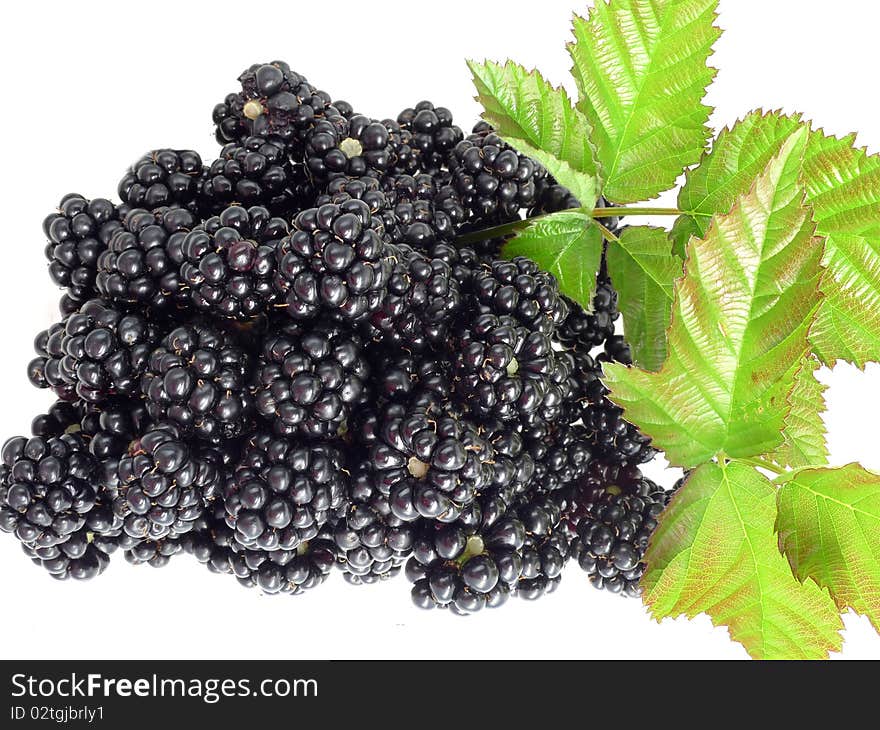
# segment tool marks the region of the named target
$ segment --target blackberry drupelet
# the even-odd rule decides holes
[[[525,526],[513,515],[506,515],[489,527],[475,531],[454,524],[445,526],[428,525],[424,534],[416,539],[413,555],[406,564],[407,577],[413,582],[412,599],[419,608],[447,607],[459,614],[470,614],[487,607],[491,608],[503,604],[515,589],[522,573],[522,549],[526,540]]]
[[[391,134],[384,124],[359,114],[347,118],[337,113],[327,115],[312,126],[305,134],[305,167],[311,179],[320,186],[337,177],[358,177],[366,175],[380,177],[388,171],[394,159],[394,152],[391,141]]]
[[[157,310],[186,305],[185,293],[180,277],[180,259],[172,253],[178,249],[187,233],[196,226],[197,220],[191,212],[182,208],[161,208],[156,210],[134,209],[125,218],[124,227],[114,232],[106,249],[98,259],[96,285],[101,295],[109,300],[132,304],[142,304]]]
[[[309,330],[289,321],[268,335],[264,343],[263,352],[254,374],[254,389],[257,412],[272,424],[278,434],[318,437],[338,434],[345,425],[353,409],[367,399],[369,393],[366,382],[370,369],[362,354],[363,344],[357,334],[336,323],[319,323]]]
[[[597,495],[590,513],[582,519],[578,528],[578,536],[572,544],[572,556],[589,576],[594,587],[636,598],[640,594],[639,583],[645,569],[643,559],[651,536],[657,525],[657,519],[669,502],[669,492],[643,477],[634,492],[623,492],[614,485],[606,485],[604,492]]]
[[[236,466],[224,489],[224,500],[227,524],[234,532],[234,541],[244,549],[268,551],[291,551],[317,537],[321,529],[342,504],[347,492],[347,478],[343,453],[339,446],[330,441],[310,445],[285,437],[259,432],[248,440],[240,462]]]
[[[196,322],[173,329],[151,354],[140,383],[150,417],[155,421],[170,420],[179,425],[185,434],[194,434],[200,439],[217,443],[237,438],[253,425],[254,401],[249,389],[250,357],[227,333],[206,322]]]
[[[329,204],[303,211],[296,218],[290,235],[281,241],[278,253],[278,274],[275,287],[286,302],[286,312],[295,319],[313,319],[322,311],[337,318],[353,322],[363,319],[381,306],[392,270],[393,251],[387,243],[382,221],[372,218],[369,206],[362,200],[349,200],[338,205]]]
[[[227,95],[223,102],[215,106],[213,113],[217,139],[222,144],[239,141],[251,136],[276,137],[284,143],[288,152],[295,160],[302,154],[304,133],[329,111],[336,112],[330,104],[330,97],[325,92],[317,90],[302,76],[291,70],[288,64],[281,61],[274,61],[266,64],[254,64],[239,76],[241,90]]]
[[[46,257],[49,262],[49,273],[53,282],[66,290],[71,300],[80,303],[95,296],[95,284],[98,260],[115,231],[121,227],[121,221],[128,210],[126,206],[118,207],[106,199],[99,198],[90,201],[77,194],[69,194],[61,200],[57,212],[50,215],[43,221],[43,230],[48,240],[45,250]]]
[[[553,275],[540,269],[534,262],[524,257],[516,257],[511,260],[497,260],[482,265],[475,273],[472,283],[472,291],[479,311],[503,316],[511,315],[531,330],[551,337],[567,318],[569,310],[568,304],[560,294],[557,282]]]
[[[224,318],[246,320],[261,314],[274,304],[275,296],[273,285],[279,241],[288,234],[288,226],[284,219],[272,216],[266,208],[258,206],[247,209],[240,206],[229,206],[218,215],[208,219],[178,241],[170,253],[180,264],[179,268],[181,284],[187,291],[188,299],[194,308],[209,315]]]
[[[98,462],[87,450],[84,440],[74,433],[52,438],[34,437],[30,438],[18,437],[10,439],[3,445],[0,469],[0,530],[14,534],[19,541],[32,548],[54,548],[72,540],[78,540],[77,534],[86,528],[88,517],[98,503],[100,496],[96,477]]]
[[[149,152],[132,165],[118,185],[118,194],[123,203],[132,208],[141,208],[149,210],[172,206],[185,208],[195,213],[198,206],[197,195],[197,182],[203,171],[202,159],[195,151],[189,150],[159,149]]]
[[[291,161],[282,142],[276,139],[253,136],[224,146],[218,159],[209,165],[198,185],[197,195],[200,208],[210,214],[217,214],[233,203],[244,207],[263,206],[274,215],[286,217],[305,204],[304,196],[307,191],[307,182],[304,170]]]
[[[138,540],[148,539],[159,540],[167,536],[177,537],[189,531],[204,514],[205,508],[220,494],[222,472],[214,460],[201,455],[197,445],[184,439],[179,429],[172,423],[163,422],[152,427],[130,445],[127,453],[118,462],[118,495],[114,502],[114,512],[122,519],[125,534]]]
[[[464,137],[462,130],[453,123],[452,113],[446,107],[436,107],[429,101],[421,101],[413,107],[404,110],[396,117],[401,129],[411,132],[411,145],[415,152],[415,168],[424,172],[434,174],[441,168],[447,156]]]
[[[63,354],[57,367],[62,381],[74,386],[77,395],[83,400],[90,402],[101,402],[113,396],[131,396],[137,393],[140,377],[144,371],[148,357],[158,341],[161,333],[159,328],[140,314],[117,307],[103,300],[93,299],[82,305],[78,312],[67,317],[64,323],[64,334],[59,345]],[[47,361],[44,372],[47,376],[55,371],[55,364]]]

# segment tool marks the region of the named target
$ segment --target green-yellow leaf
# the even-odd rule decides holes
[[[842,622],[832,599],[810,579],[799,583],[779,549],[776,532],[776,489],[763,475],[747,465],[733,462],[725,464],[707,463],[695,470],[665,511],[645,557],[647,569],[642,582],[644,600],[655,618],[709,614],[714,624],[728,626],[731,638],[743,645],[752,657],[760,659],[818,659],[840,649]]]
[[[626,336],[636,365],[646,370],[659,370],[666,357],[666,334],[672,307],[674,280],[682,275],[682,261],[671,252],[665,229],[632,226],[624,229],[618,242],[609,245],[606,258],[609,275],[619,292]]]
[[[611,202],[624,204],[649,199],[672,187],[685,168],[699,161],[709,135],[707,124],[710,110],[702,100],[717,71],[706,64],[720,31],[714,24],[718,0],[598,0],[586,19],[574,17],[574,41],[568,45],[580,94],[579,107],[594,126],[596,144],[605,181],[604,194]]]
[[[599,183],[595,149],[591,143],[592,129],[586,117],[575,108],[564,89],[555,88],[536,71],[530,71],[510,61],[503,65],[487,61],[483,63],[468,61],[478,94],[477,99],[484,107],[483,116],[503,138],[522,153],[541,162],[559,183],[567,187],[583,206],[589,208],[595,205],[598,195]]]
[[[786,116],[778,112],[765,113],[760,110],[751,113],[731,127],[723,129],[713,144],[711,151],[705,154],[699,166],[689,170],[678,197],[678,208],[689,213],[678,218],[672,231],[675,252],[683,256],[690,236],[702,237],[707,233],[713,215],[729,213],[737,197],[747,193],[754,180],[779,152],[785,142],[801,125],[800,116]]]
[[[821,272],[822,241],[815,237],[809,209],[803,206],[803,190],[798,181],[806,130],[793,134],[756,182],[751,192],[738,199],[730,213],[716,218],[705,239],[691,238],[685,276],[677,281],[668,338],[668,359],[657,374],[613,364],[604,368],[611,399],[626,410],[627,419],[637,424],[677,466],[695,467],[722,452],[737,458],[765,454],[782,444],[781,432],[789,409],[787,397],[793,386],[793,365],[807,355],[807,332],[819,302],[818,288]]]
[[[780,489],[778,497],[778,525],[781,545],[798,576],[805,580],[812,579],[829,590],[840,609],[850,608],[868,617],[876,629],[880,632],[880,476],[869,472],[856,463],[841,468],[804,470],[798,473]]]
[[[503,254],[508,258],[524,256],[534,261],[555,276],[562,292],[590,311],[596,284],[596,275],[600,265],[603,243],[602,231],[589,216],[578,210],[567,210],[536,219],[504,247]]]
[[[825,437],[826,429],[821,414],[824,409],[824,393],[827,387],[816,379],[815,374],[820,365],[815,358],[809,357],[796,366],[793,389],[788,397],[790,409],[786,418],[783,433],[784,442],[782,446],[769,457],[781,466],[796,468],[826,464],[828,455]]]

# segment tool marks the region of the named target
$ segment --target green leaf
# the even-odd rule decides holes
[[[691,239],[685,276],[676,282],[671,325],[668,332],[669,357],[658,374],[611,364],[604,369],[611,399],[626,410],[627,418],[652,437],[674,465],[695,467],[722,452],[737,458],[765,454],[782,444],[781,432],[788,409],[787,396],[793,386],[793,364],[807,355],[807,332],[819,302],[821,239],[816,240],[809,210],[802,205],[803,191],[797,180],[806,137],[806,130],[794,134],[755,183],[753,191],[738,199],[729,215],[717,217],[704,240]]]
[[[669,324],[673,297],[673,282],[682,275],[682,261],[672,254],[665,229],[632,226],[624,229],[618,242],[609,245],[606,256],[609,275],[619,294],[626,336],[630,346],[635,364],[646,370],[659,370],[666,357],[666,330]]]
[[[686,180],[679,193],[678,202],[679,209],[691,213],[677,218],[671,235],[676,253],[683,256],[690,236],[702,237],[706,234],[713,215],[728,213],[738,197],[747,193],[754,180],[779,152],[785,142],[801,125],[800,116],[786,116],[778,112],[765,113],[759,110],[749,114],[730,128],[726,128],[719,134],[710,151],[703,158],[700,165],[687,172]]]
[[[709,136],[707,125],[710,110],[702,100],[717,71],[706,64],[721,30],[713,25],[716,15],[717,0],[612,0],[595,4],[587,19],[574,16],[574,42],[568,45],[580,94],[579,106],[596,130],[594,136],[605,179],[604,195],[612,202],[623,204],[649,199],[672,187],[684,169],[698,161]]]
[[[519,256],[527,257],[555,276],[562,292],[582,305],[589,311],[592,307],[592,300],[596,284],[596,275],[600,265],[603,243],[602,231],[589,216],[578,210],[567,210],[536,219],[504,247],[503,254],[508,258]]]
[[[752,657],[762,659],[818,659],[840,649],[842,622],[832,599],[809,578],[800,584],[779,549],[774,525],[776,520],[776,490],[766,477],[747,465],[733,462],[725,464],[707,463],[695,470],[664,512],[645,557],[647,568],[642,584],[644,601],[656,619],[685,615],[690,618],[704,612],[710,616],[714,624],[728,626],[732,639],[742,644]]]
[[[779,465],[794,468],[819,465],[827,463],[828,452],[825,439],[826,431],[821,414],[824,409],[824,393],[828,387],[816,380],[815,372],[820,366],[814,357],[809,357],[797,365],[794,377],[794,387],[788,397],[790,409],[786,418],[783,433],[784,443],[769,457]]]
[[[594,148],[591,143],[592,129],[586,117],[575,108],[564,89],[552,87],[537,71],[530,71],[512,62],[501,65],[487,61],[482,63],[468,61],[478,94],[477,99],[484,107],[484,117],[503,138],[522,153],[541,162],[559,183],[567,187],[582,205],[587,208],[594,206],[598,197],[599,175]]]
[[[856,235],[840,233],[828,236],[824,263],[827,268],[822,284],[823,301],[810,334],[813,350],[824,364],[832,366],[839,360],[845,360],[863,368],[868,361],[880,361],[880,237],[869,239]]]
[[[868,617],[876,629],[880,632],[880,476],[870,473],[857,463],[834,469],[812,469],[799,472],[778,491],[778,524],[781,545],[797,575],[805,580],[810,578],[829,590],[840,609],[850,608]]]

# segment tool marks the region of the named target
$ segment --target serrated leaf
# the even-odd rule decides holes
[[[574,16],[574,42],[568,45],[580,94],[578,108],[586,114],[595,129],[594,137],[605,181],[604,194],[609,201],[622,204],[649,199],[672,187],[684,169],[698,161],[710,134],[706,125],[710,111],[702,99],[717,70],[707,66],[707,60],[721,31],[713,25],[716,15],[717,0],[612,0],[596,2],[587,19]]]
[[[801,125],[800,116],[787,116],[777,112],[765,113],[759,110],[749,114],[730,128],[722,130],[713,144],[711,151],[706,153],[698,166],[688,171],[678,197],[679,209],[690,213],[676,219],[671,235],[675,252],[683,257],[687,243],[691,236],[704,237],[711,222],[711,216],[729,212],[737,198],[747,192],[755,179],[779,152],[785,142]]]
[[[781,545],[797,575],[804,579],[810,578],[829,590],[840,609],[850,608],[868,617],[876,629],[880,632],[880,476],[869,472],[858,464],[851,464],[840,468],[804,470],[798,473],[778,491],[778,524]]]
[[[534,220],[503,248],[504,257],[524,256],[534,261],[555,276],[562,292],[590,311],[596,284],[596,274],[599,268],[603,244],[602,231],[589,216],[577,210],[567,210]]]
[[[625,332],[635,364],[644,369],[654,371],[661,367],[666,357],[666,334],[672,307],[674,280],[682,275],[682,261],[672,254],[665,229],[633,226],[624,229],[618,242],[609,245],[606,256],[609,275],[619,294]]]
[[[839,233],[828,236],[824,263],[827,268],[822,284],[824,299],[810,333],[810,338],[814,351],[824,364],[832,366],[839,360],[845,360],[863,368],[868,361],[880,361],[880,237],[869,239],[856,235]]]
[[[477,99],[484,107],[483,116],[503,138],[522,153],[539,161],[559,183],[567,187],[584,207],[591,208],[598,198],[599,174],[594,148],[591,142],[592,128],[587,118],[575,108],[564,89],[552,87],[537,71],[530,71],[510,61],[503,65],[487,61],[482,63],[468,61],[478,94]]]
[[[779,551],[776,533],[776,489],[763,475],[745,464],[733,463],[707,463],[695,470],[664,512],[645,557],[647,568],[642,584],[644,601],[655,618],[709,614],[714,624],[728,626],[731,638],[743,645],[752,657],[760,659],[826,659],[829,652],[840,650],[842,622],[832,599],[810,579],[798,582],[784,556]]]
[[[784,423],[782,446],[769,456],[773,461],[782,466],[796,468],[827,463],[828,452],[825,438],[826,430],[821,414],[825,407],[824,393],[828,388],[816,379],[815,374],[820,365],[812,356],[795,366],[794,385],[787,399],[790,409]]]
[[[668,338],[669,358],[657,374],[613,364],[605,366],[606,384],[611,390],[610,399],[625,409],[627,419],[637,424],[663,450],[673,465],[695,467],[722,452],[737,458],[765,454],[782,444],[781,432],[788,409],[786,398],[793,385],[792,365],[807,355],[807,332],[819,302],[821,240],[815,238],[809,210],[802,205],[803,193],[798,177],[807,130],[793,134],[756,182],[752,191],[738,199],[729,215],[716,217],[705,239],[691,239],[685,276],[677,281]]]

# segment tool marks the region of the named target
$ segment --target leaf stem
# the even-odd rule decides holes
[[[597,221],[595,225],[599,228],[606,240],[613,242],[619,243],[620,239],[615,233],[608,228]]]
[[[739,458],[734,460],[767,470],[778,476],[776,477],[782,476],[787,473],[774,463],[758,457],[751,458]]]

